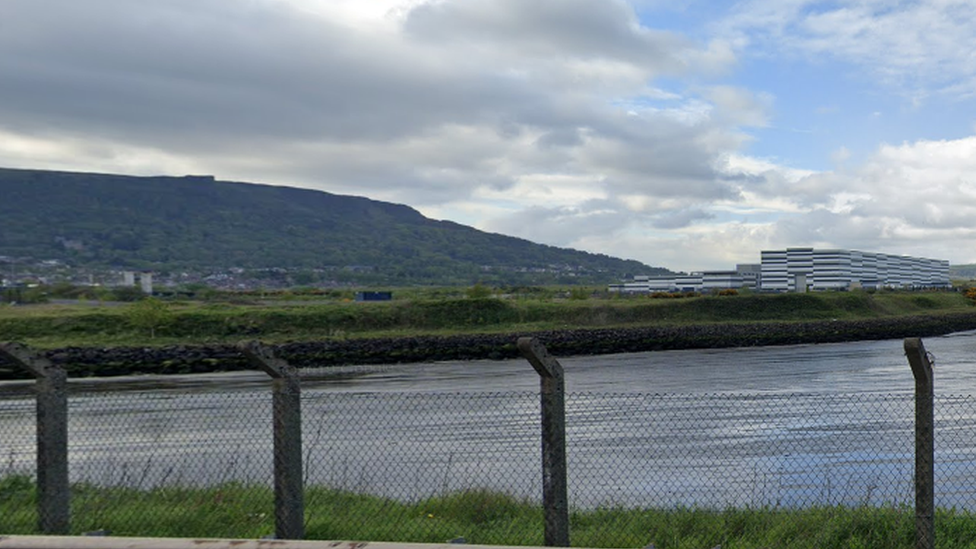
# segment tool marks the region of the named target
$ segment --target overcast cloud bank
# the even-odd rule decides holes
[[[427,215],[548,244],[605,253],[674,269],[722,268],[758,260],[760,249],[793,246],[839,247],[976,262],[976,137],[971,113],[976,72],[976,16],[967,2],[744,2],[727,11],[697,1],[678,11],[649,2],[614,0],[453,0],[422,2],[327,0],[164,0],[138,3],[119,0],[0,1],[0,166],[139,174],[208,173],[222,179],[300,186],[409,204]],[[838,109],[849,121],[813,134],[831,154],[812,165],[796,165],[765,152],[773,128],[794,108],[829,122]],[[778,93],[776,66],[836,63],[838,78],[815,103]],[[871,119],[917,120],[931,114],[932,124],[868,134]],[[938,121],[968,116],[966,133]],[[874,142],[866,153],[850,153],[854,138]],[[864,90],[877,95],[887,111],[863,99]],[[847,85],[863,98],[848,105]],[[744,75],[763,74],[769,85]]]

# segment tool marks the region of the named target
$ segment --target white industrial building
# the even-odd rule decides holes
[[[757,288],[759,265],[738,265],[736,270],[726,271],[705,271],[667,276],[636,276],[632,281],[619,284],[612,284],[609,288],[610,292],[639,293],[671,292],[675,293],[686,292],[708,292],[726,289]]]
[[[639,276],[628,282],[610,285],[609,290],[626,293],[682,292],[706,292],[744,288],[775,292],[818,290],[877,289],[885,288],[908,289],[949,288],[949,261],[850,250],[801,248],[789,248],[784,250],[761,251],[761,264],[741,264],[731,271],[706,271],[668,276]]]
[[[800,248],[789,248],[785,250],[761,251],[761,290],[772,291],[839,290],[854,288],[876,289],[887,288],[919,289],[926,288],[949,288],[949,261],[851,250]]]
[[[151,272],[145,272],[123,271],[123,277],[122,286],[129,287],[139,286],[143,293],[150,295],[153,295],[153,276]]]

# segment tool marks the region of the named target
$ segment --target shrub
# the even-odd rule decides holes
[[[483,285],[479,282],[473,286],[468,289],[466,293],[468,298],[473,299],[484,299],[492,297],[492,289],[489,287]]]
[[[976,302],[976,287],[972,287],[968,289],[967,289],[965,293],[966,298],[967,298]]]
[[[149,338],[154,338],[158,329],[172,322],[173,318],[168,306],[168,304],[152,297],[149,297],[129,305],[123,312],[130,324],[136,328],[142,330],[148,330]]]
[[[580,287],[570,289],[569,298],[572,300],[587,300],[591,296],[590,291],[586,288]]]
[[[120,286],[112,289],[113,296],[115,300],[125,302],[136,302],[146,297],[146,295],[140,287],[132,286]]]

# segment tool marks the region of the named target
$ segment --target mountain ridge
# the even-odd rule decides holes
[[[378,283],[437,284],[470,284],[480,281],[506,283],[604,283],[639,274],[665,274],[671,271],[620,258],[534,243],[524,239],[482,231],[453,222],[430,219],[406,205],[294,187],[218,180],[211,176],[136,176],[79,172],[0,168],[0,217],[5,221],[0,233],[0,256],[55,260],[74,266],[162,271],[222,269],[313,271],[324,281],[333,273],[343,273],[338,278]]]

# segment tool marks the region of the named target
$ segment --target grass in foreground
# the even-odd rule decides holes
[[[571,536],[573,546],[635,548],[652,543],[658,549],[745,548],[910,548],[914,546],[914,513],[907,507],[823,507],[804,509],[636,509],[610,508],[572,511]],[[459,538],[473,544],[543,545],[543,512],[537,505],[503,494],[481,490],[461,492],[412,503],[322,488],[310,488],[306,494],[307,539],[358,540],[440,543]],[[209,488],[168,487],[144,490],[77,485],[73,487],[72,534],[105,528],[114,536],[259,538],[274,532],[273,495],[269,488],[232,483]],[[36,534],[35,494],[33,483],[28,477],[13,476],[0,480],[0,534]],[[942,509],[936,516],[936,548],[976,547],[976,514]]]

